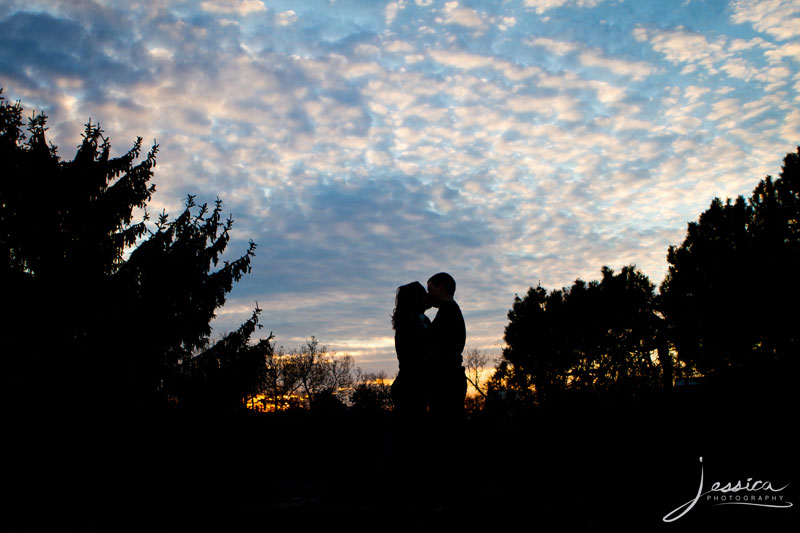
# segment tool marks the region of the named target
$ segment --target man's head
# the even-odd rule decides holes
[[[446,273],[442,272],[433,276],[428,280],[427,284],[430,302],[433,306],[438,308],[442,303],[453,300],[456,287],[456,283],[452,276]]]

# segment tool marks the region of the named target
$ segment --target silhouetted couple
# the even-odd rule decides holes
[[[395,344],[400,370],[392,386],[392,397],[398,424],[396,439],[399,472],[397,478],[413,484],[407,489],[414,490],[414,482],[421,484],[415,489],[433,491],[427,495],[445,504],[452,494],[440,494],[452,490],[459,473],[458,459],[461,449],[460,435],[467,385],[462,360],[466,337],[465,323],[459,306],[454,299],[456,282],[448,273],[438,273],[427,281],[427,292],[419,281],[398,287],[392,322],[395,333]],[[425,313],[431,306],[438,309],[434,321],[430,321]]]

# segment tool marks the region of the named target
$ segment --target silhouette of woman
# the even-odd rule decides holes
[[[395,306],[392,318],[392,325],[395,332],[395,345],[399,368],[398,374],[391,387],[391,391],[395,412],[405,422],[419,421],[425,415],[427,403],[426,391],[425,358],[427,347],[427,331],[432,323],[423,312],[430,307],[427,291],[419,282],[413,282],[397,288]]]
[[[391,386],[391,394],[394,406],[395,424],[390,443],[393,475],[391,479],[389,500],[400,506],[415,505],[425,472],[426,458],[429,454],[423,437],[427,406],[427,394],[426,357],[428,349],[428,330],[432,323],[423,312],[429,307],[427,291],[418,281],[397,288],[392,324],[395,334],[395,345],[400,371]]]

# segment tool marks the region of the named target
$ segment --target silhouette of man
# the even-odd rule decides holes
[[[438,309],[429,331],[429,356],[430,360],[429,401],[432,416],[443,421],[458,421],[463,415],[467,384],[464,369],[462,365],[462,354],[466,339],[465,323],[459,306],[454,299],[456,284],[454,279],[449,274],[442,272],[431,277],[427,282],[430,304]]]
[[[433,490],[432,499],[441,506],[453,506],[459,502],[455,499],[460,492],[462,476],[460,468],[462,450],[461,425],[464,414],[464,403],[467,387],[466,375],[462,363],[462,353],[465,345],[466,333],[465,323],[459,306],[454,299],[456,282],[448,273],[438,273],[428,280],[429,303],[438,310],[429,330],[429,351],[428,400],[433,426],[430,458],[431,462],[429,490]]]

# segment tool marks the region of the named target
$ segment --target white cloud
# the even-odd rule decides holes
[[[684,96],[691,102],[696,101],[704,95],[710,92],[710,88],[701,86],[687,86],[684,91]]]
[[[358,62],[346,61],[344,66],[340,72],[347,78],[357,78],[366,76],[377,75],[383,70],[383,67],[377,63],[371,62]]]
[[[776,63],[781,62],[783,58],[789,58],[795,63],[800,62],[800,42],[793,41],[764,52],[764,56],[772,63]]]
[[[751,50],[758,47],[765,48],[774,48],[774,45],[758,37],[749,40],[745,40],[740,38],[734,39],[731,41],[728,47],[728,51],[733,52],[737,52],[747,50]]]
[[[292,24],[297,21],[297,14],[292,10],[287,10],[287,11],[276,13],[276,24],[279,26],[287,26]]]
[[[385,12],[385,23],[388,27],[392,24],[397,14],[400,5],[396,2],[391,2],[386,5]]]
[[[782,86],[789,81],[792,73],[786,66],[776,66],[778,67],[767,68],[763,69],[756,74],[755,78],[768,84],[765,88],[766,92],[771,92]]]
[[[404,59],[406,63],[411,64],[421,61],[425,59],[425,56],[421,54],[409,54],[404,56]]]
[[[777,39],[786,40],[800,37],[800,3],[794,0],[736,0],[731,5],[733,12],[730,19],[736,23],[749,23],[758,31],[769,34]]]
[[[529,66],[521,67],[518,65],[507,61],[497,60],[491,65],[495,70],[503,75],[508,80],[517,82],[528,79],[532,77],[540,75],[542,71],[538,66]]]
[[[512,113],[533,113],[549,115],[554,113],[559,120],[572,121],[577,121],[582,119],[583,115],[579,110],[577,104],[576,99],[565,95],[560,96],[520,96],[509,98],[505,105]]]
[[[595,50],[589,50],[581,53],[579,57],[580,61],[584,66],[600,68],[608,70],[617,75],[627,76],[636,81],[640,81],[651,74],[655,71],[655,67],[645,62],[637,61],[630,61],[608,57]]]
[[[800,45],[793,42],[778,47],[759,38],[747,41],[740,39],[728,39],[723,36],[717,37],[713,42],[709,42],[704,35],[680,27],[673,30],[653,30],[647,33],[653,49],[663,54],[667,60],[674,64],[684,64],[681,75],[694,76],[700,68],[712,75],[723,73],[729,77],[746,81],[756,80],[765,84],[765,89],[769,92],[775,91],[783,85],[790,73],[786,66],[777,66],[787,57],[795,60],[800,52]],[[763,66],[763,59],[776,66]],[[762,50],[763,56],[758,55]]]
[[[515,26],[517,22],[516,17],[510,16],[502,16],[497,23],[498,27],[501,31],[505,31]]]
[[[722,100],[717,101],[712,104],[712,112],[706,117],[710,120],[717,121],[721,119],[735,116],[739,114],[741,102],[735,98],[727,98]]]
[[[490,56],[483,56],[466,52],[454,51],[430,50],[428,53],[430,57],[440,64],[461,69],[471,69],[489,66],[494,62],[494,58]]]
[[[649,32],[650,41],[653,49],[662,53],[670,63],[696,63],[702,65],[712,73],[716,72],[713,65],[729,56],[725,49],[725,42],[723,38],[713,42],[709,42],[704,35],[680,27],[673,30],[658,30]]]
[[[444,20],[445,24],[454,24],[470,28],[479,28],[484,27],[485,23],[481,16],[473,9],[465,7],[459,7],[458,1],[448,1],[443,8]]]
[[[242,16],[246,16],[255,13],[263,12],[267,10],[262,1],[258,0],[207,0],[200,3],[201,10],[212,13],[235,14]]]
[[[543,37],[538,37],[534,38],[529,38],[524,41],[527,44],[533,46],[539,46],[545,48],[550,52],[559,55],[564,55],[579,49],[581,47],[576,43],[563,41],[559,41]]]
[[[396,40],[383,47],[386,51],[394,53],[405,53],[412,52],[416,49],[409,43],[404,41]]]
[[[786,117],[780,128],[780,134],[783,139],[792,146],[796,146],[800,145],[800,111],[794,108]]]
[[[534,37],[523,40],[526,45],[541,47],[556,55],[562,56],[573,52],[580,51],[579,60],[584,66],[605,69],[614,74],[629,77],[635,81],[639,81],[656,72],[655,66],[643,61],[631,61],[607,56],[598,50],[586,47],[576,42],[560,41],[543,37]]]
[[[627,94],[627,90],[623,87],[617,86],[607,82],[601,81],[593,81],[588,81],[586,85],[595,91],[597,99],[602,103],[607,105],[616,104],[622,101]]]
[[[538,14],[542,14],[549,10],[567,5],[573,5],[579,7],[586,7],[591,8],[596,6],[603,0],[525,0],[524,3],[526,7],[534,9]]]
[[[732,58],[727,60],[721,65],[720,70],[724,71],[728,76],[742,79],[746,81],[750,80],[756,74],[757,70],[745,60],[741,58]]]
[[[170,50],[160,47],[153,47],[148,50],[149,55],[155,59],[159,60],[163,60],[167,61],[173,59],[173,54]]]
[[[374,45],[365,43],[361,43],[355,46],[354,51],[357,55],[367,56],[380,54],[381,49]]]

